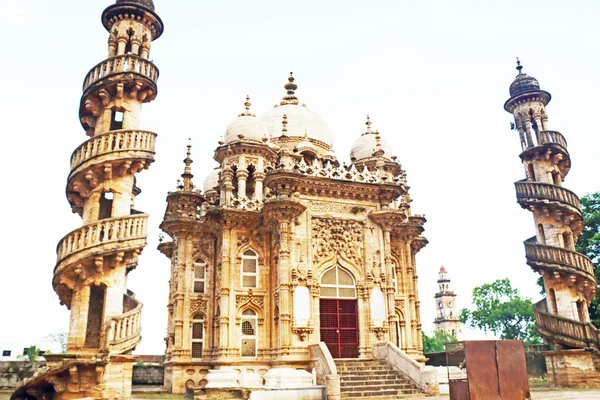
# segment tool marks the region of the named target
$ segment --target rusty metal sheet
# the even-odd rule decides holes
[[[503,400],[521,400],[531,398],[530,394],[524,343],[519,340],[496,341],[496,352],[498,373],[500,388],[500,395]]]
[[[496,341],[464,341],[468,384],[469,386],[470,400],[501,400],[496,357]]]
[[[469,383],[466,379],[464,380],[449,380],[449,392],[450,400],[470,400],[469,387]]]

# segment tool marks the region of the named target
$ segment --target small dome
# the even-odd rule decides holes
[[[229,124],[224,135],[224,142],[227,144],[236,141],[241,140],[240,135],[243,135],[243,139],[247,139],[261,141],[268,133],[267,126],[260,120],[254,116],[246,115],[242,115]]]
[[[350,157],[353,162],[359,161],[370,158],[375,157],[375,153],[379,150],[383,151],[381,157],[389,160],[392,156],[392,152],[391,148],[380,136],[378,131],[370,129],[372,124],[368,115],[367,117],[367,131],[355,141],[351,148]]]
[[[523,67],[520,62],[517,57],[517,66],[518,74],[515,79],[510,86],[509,90],[511,98],[527,92],[536,91],[540,91],[540,86],[538,81],[533,77],[526,74],[522,72]]]
[[[224,141],[226,144],[243,139],[256,140],[261,141],[268,133],[267,127],[249,111],[251,105],[249,96],[247,96],[244,105],[246,110],[237,117],[227,128],[224,137]]]
[[[328,146],[332,146],[332,134],[327,124],[318,114],[304,106],[293,104],[286,104],[274,108],[268,111],[260,117],[261,121],[265,124],[271,137],[275,138],[282,136],[282,121],[284,113],[287,117],[287,136],[294,137],[304,137],[306,133],[308,138],[321,142]]]
[[[442,273],[447,273],[447,271],[443,265],[442,267],[441,267],[439,272]]]
[[[520,72],[510,86],[509,92],[511,97],[515,97],[516,96],[527,92],[536,91],[540,90],[540,85],[536,78]]]
[[[220,168],[217,167],[206,177],[203,183],[203,189],[204,193],[211,191],[214,191],[216,186],[218,185],[219,180]]]
[[[115,4],[124,4],[137,5],[142,6],[149,9],[153,11],[155,11],[153,0],[117,0]]]

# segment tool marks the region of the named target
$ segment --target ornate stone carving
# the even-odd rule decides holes
[[[208,307],[208,301],[206,300],[198,300],[194,302],[193,302],[190,308],[190,315],[194,316],[193,315],[199,312],[205,315],[206,316],[207,315]]]
[[[398,309],[403,310],[405,305],[405,300],[401,299],[396,299],[395,302],[395,307]]]
[[[339,255],[353,262],[357,265],[361,265],[363,258],[363,223],[358,221],[313,217],[312,224],[313,263],[317,264],[323,260],[334,256]]]
[[[308,204],[311,211],[321,213],[336,213],[351,214],[362,215],[369,211],[373,207],[359,207],[353,204],[337,203],[333,202],[317,201],[312,201]]]
[[[248,304],[252,304],[258,307],[262,310],[264,310],[264,295],[257,295],[250,292],[248,295],[239,295],[241,294],[236,295],[236,306],[238,309],[244,305]]]
[[[310,326],[306,326],[308,327],[292,327],[292,331],[294,334],[298,334],[301,341],[305,341],[308,335],[312,334],[314,331],[314,327]]]

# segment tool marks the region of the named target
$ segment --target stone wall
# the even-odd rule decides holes
[[[132,381],[133,385],[144,385],[163,386],[164,380],[164,366],[160,365],[133,365],[133,376]]]
[[[46,365],[46,361],[38,361],[34,362],[28,361],[4,361],[0,363],[0,389],[7,388],[14,388],[21,384],[23,380],[32,376],[40,368]],[[164,376],[164,367],[161,365],[134,365],[133,370],[132,385],[163,386]]]
[[[2,361],[0,364],[0,388],[14,388],[22,383],[24,379],[31,377],[38,369],[46,365],[45,361],[38,361],[34,362],[28,361]]]

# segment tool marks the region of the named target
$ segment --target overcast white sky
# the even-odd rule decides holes
[[[446,265],[461,307],[469,304],[472,287],[507,276],[522,293],[537,299],[536,277],[525,263],[522,241],[534,235],[532,216],[516,204],[513,182],[523,178],[518,134],[508,128],[512,117],[502,109],[515,74],[515,56],[521,57],[525,72],[536,77],[553,98],[548,110],[550,128],[562,132],[568,141],[573,167],[564,185],[580,195],[599,190],[598,136],[600,3],[592,1],[367,1],[183,1],[156,0],[156,8],[166,25],[164,36],[154,43],[151,58],[161,70],[158,99],[143,109],[142,128],[158,132],[156,163],[137,177],[142,191],[135,208],[151,213],[149,243],[127,285],[145,305],[143,316],[143,340],[137,353],[163,353],[166,328],[169,261],[155,249],[167,194],[182,171],[187,137],[192,137],[195,181],[199,186],[213,166],[212,153],[229,122],[241,112],[246,94],[252,96],[252,111],[260,115],[281,99],[288,72],[296,74],[299,98],[327,121],[334,135],[334,147],[339,160],[348,161],[350,145],[363,131],[367,112],[407,171],[415,213],[424,213],[428,220],[425,234],[431,243],[417,257],[422,316],[425,331],[433,329],[437,273],[441,265]],[[67,233],[80,226],[80,217],[71,213],[64,191],[71,152],[87,138],[78,121],[78,109],[84,75],[107,55],[107,34],[100,22],[101,12],[111,0],[1,1],[0,111],[2,136],[3,228],[0,232],[4,254],[0,274],[0,343],[37,344],[46,333],[68,330],[68,309],[60,305],[51,285],[56,243]]]

